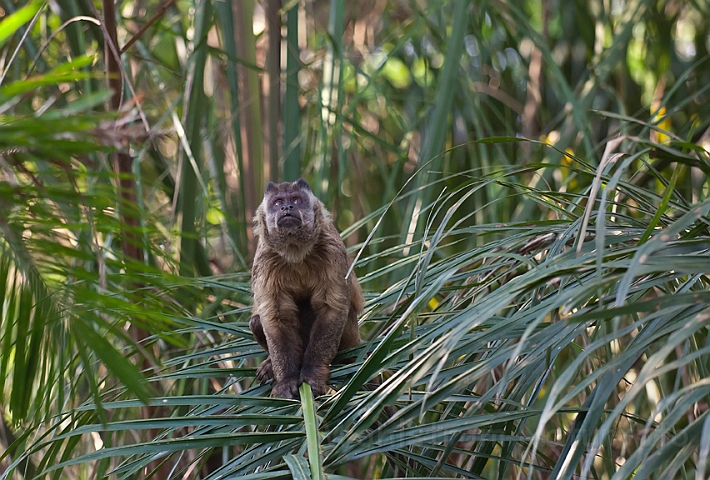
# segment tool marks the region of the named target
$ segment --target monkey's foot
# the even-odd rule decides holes
[[[276,383],[273,387],[271,395],[273,397],[283,398],[290,399],[299,399],[299,394],[298,390],[299,388],[299,383],[297,379],[293,378],[286,378]]]
[[[272,363],[271,358],[269,357],[264,360],[258,368],[256,372],[256,376],[260,383],[260,384],[264,384],[269,380],[274,378]]]

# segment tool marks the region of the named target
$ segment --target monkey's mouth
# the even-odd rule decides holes
[[[278,219],[277,224],[279,228],[288,228],[286,229],[295,228],[301,226],[302,222],[300,218],[287,213]]]

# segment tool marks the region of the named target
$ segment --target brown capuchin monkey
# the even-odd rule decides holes
[[[273,377],[272,397],[297,399],[300,384],[307,381],[316,397],[326,392],[331,362],[339,350],[355,347],[361,343],[357,318],[364,308],[364,298],[356,276],[352,273],[346,278],[350,263],[345,246],[334,225],[330,214],[321,201],[316,198],[305,180],[268,185],[263,200],[256,212],[253,230],[259,238],[252,269],[253,315],[250,321],[250,328],[256,340],[270,355],[257,370],[257,377],[262,383]]]

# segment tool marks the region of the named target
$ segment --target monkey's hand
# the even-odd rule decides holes
[[[256,372],[256,376],[260,384],[264,384],[269,380],[274,378],[273,371],[272,362],[270,357],[266,358],[258,368]]]
[[[328,366],[318,366],[312,367],[304,366],[301,371],[299,381],[299,385],[304,382],[310,384],[314,397],[318,397],[325,394],[327,390],[327,379],[328,381],[330,371]]]
[[[271,396],[273,397],[291,399],[299,399],[299,383],[298,379],[294,378],[285,378],[278,382],[273,386]]]

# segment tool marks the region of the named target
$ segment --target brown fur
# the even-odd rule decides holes
[[[330,371],[329,366],[338,351],[360,345],[357,318],[364,308],[364,300],[360,286],[353,272],[346,278],[350,263],[346,249],[325,206],[314,196],[306,182],[302,179],[292,183],[269,184],[263,200],[255,215],[255,232],[259,238],[252,270],[252,285],[254,297],[253,314],[250,327],[257,341],[270,355],[262,364],[256,374],[261,382],[273,378],[275,382],[271,396],[297,399],[299,385],[304,381],[310,384],[315,396],[324,394]],[[282,223],[285,217],[289,217],[287,223]],[[273,205],[278,200],[282,203]]]

